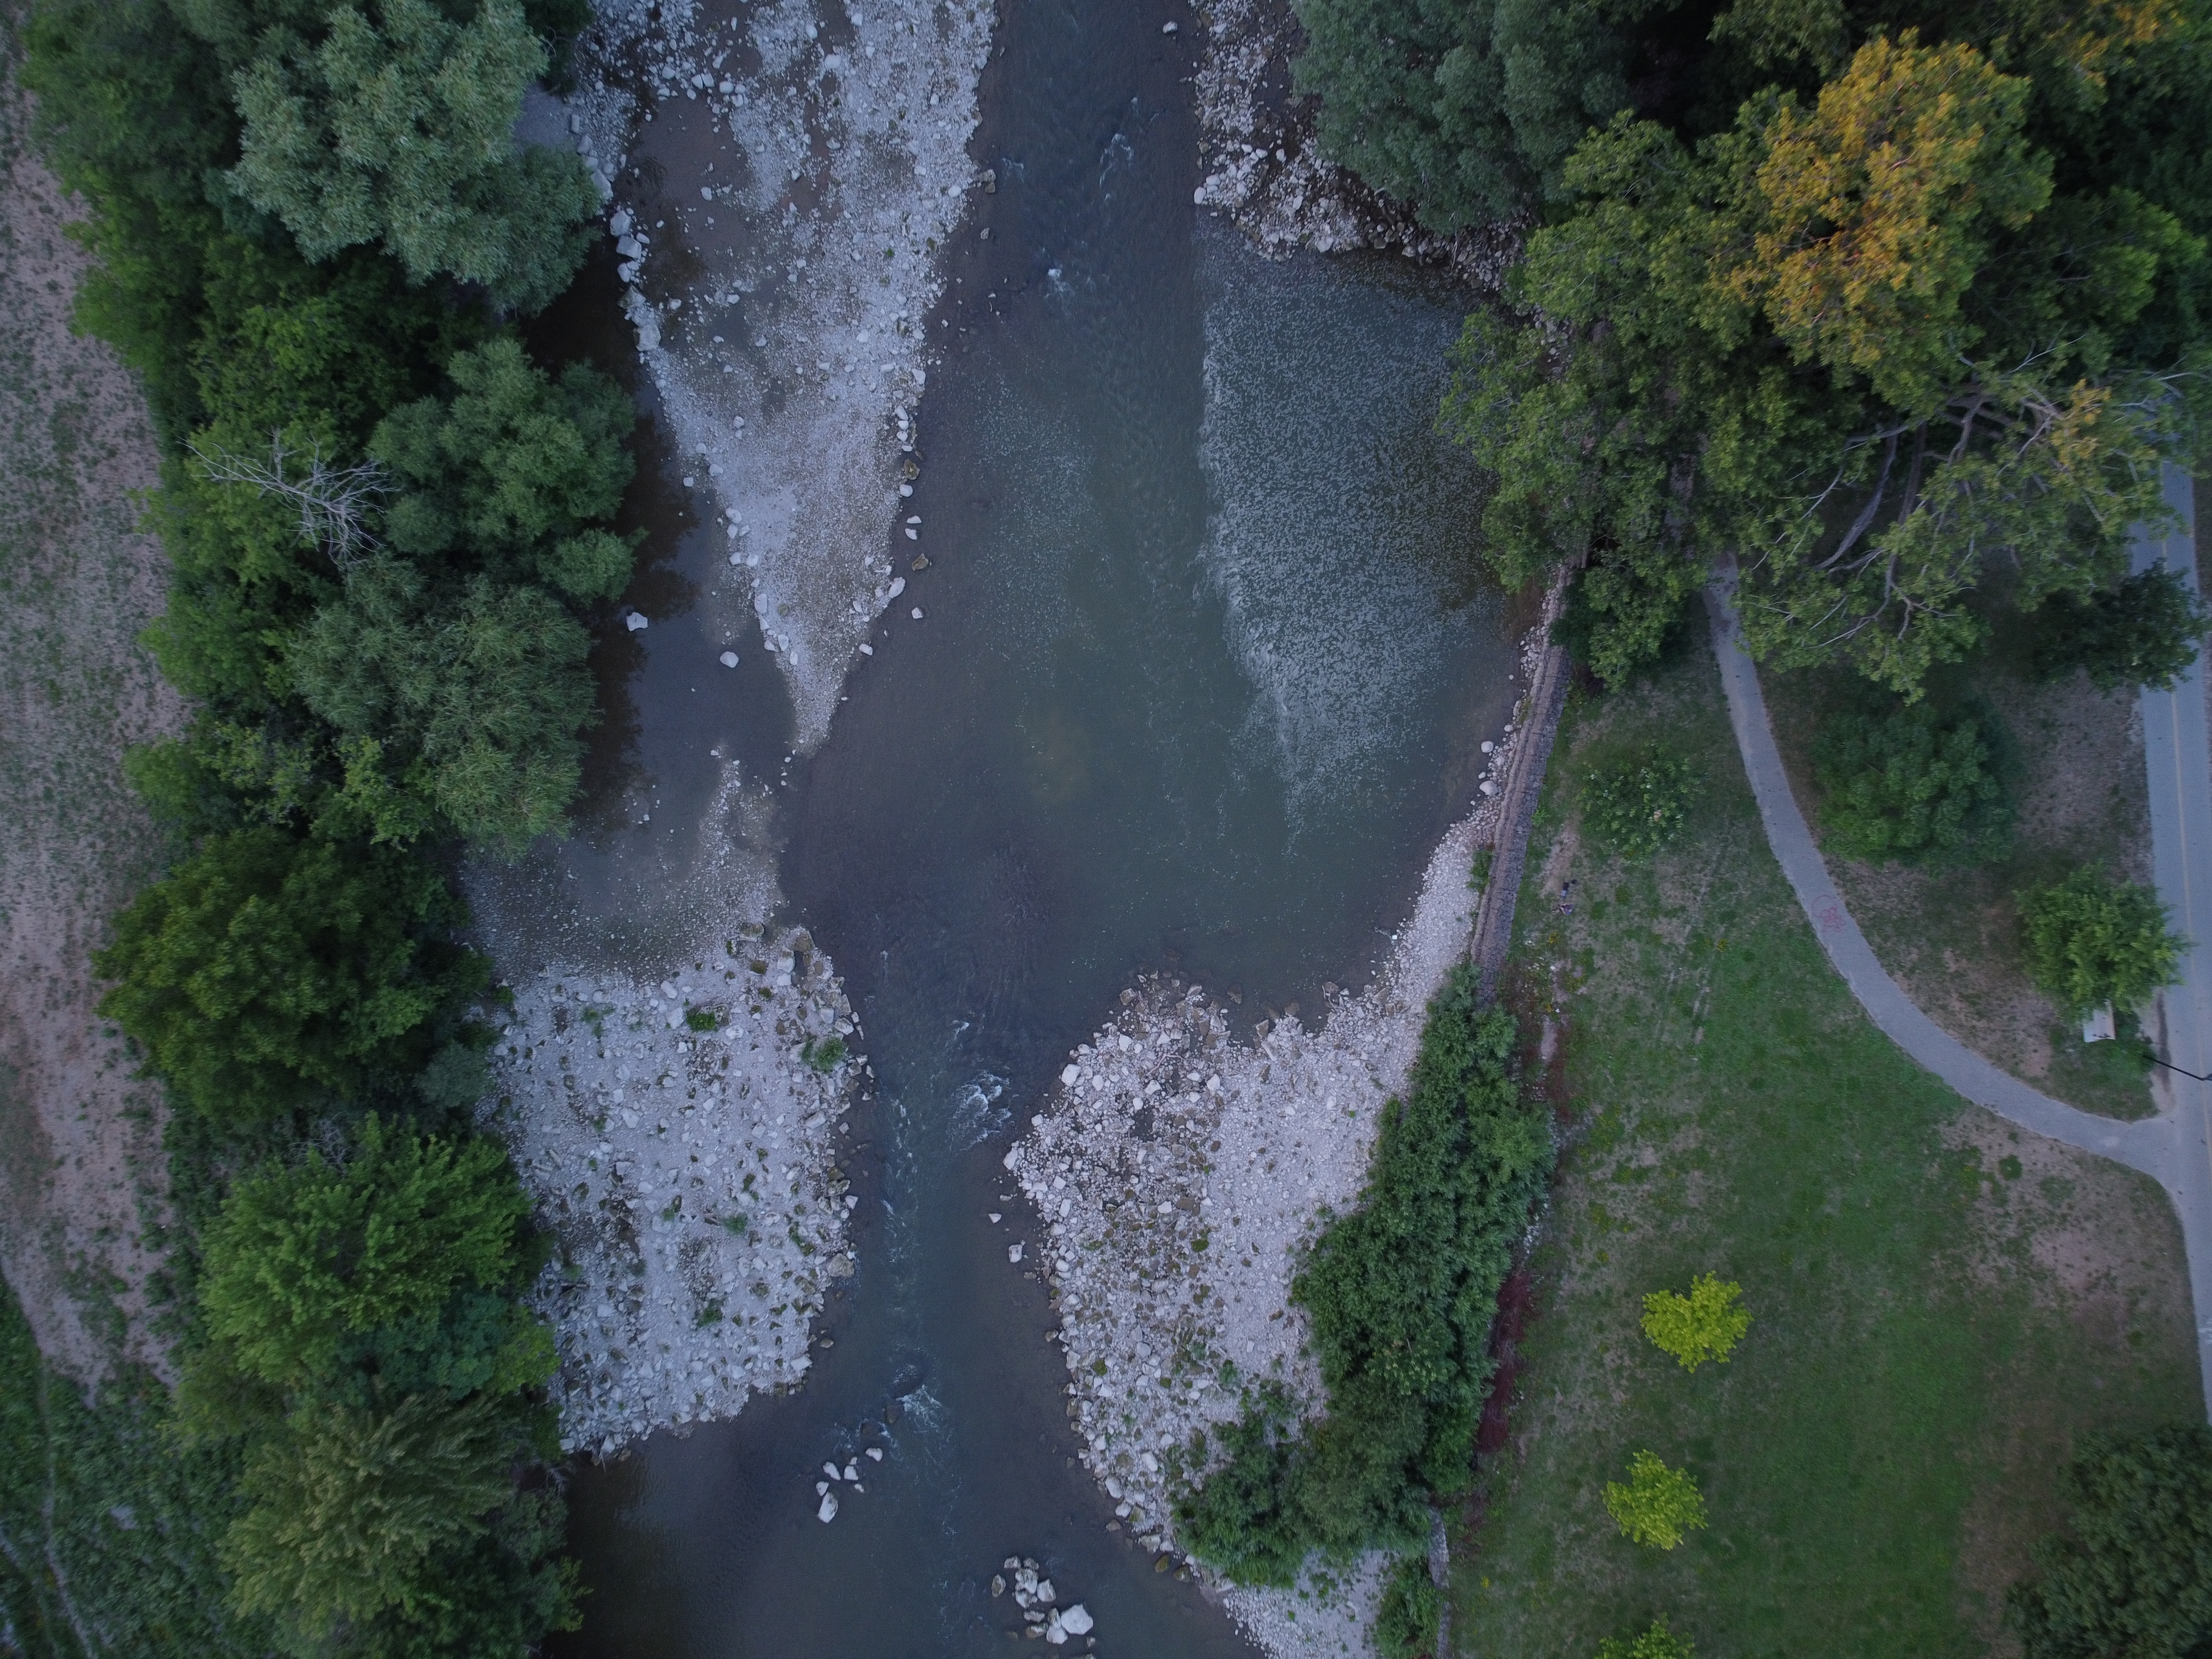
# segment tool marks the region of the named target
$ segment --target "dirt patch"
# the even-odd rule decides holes
[[[1872,865],[1828,854],[1829,872],[1884,966],[1920,1007],[1947,1030],[2011,1073],[2080,1108],[2124,1119],[2151,1114],[2148,1082],[2112,1045],[2087,1045],[2026,973],[2015,893],[2087,862],[2130,881],[2151,880],[2147,780],[2139,708],[2132,696],[2098,694],[2082,675],[2051,685],[2019,677],[2003,653],[1977,670],[1974,689],[2002,721],[2012,749],[2016,818],[2010,855],[1981,866]],[[1801,805],[1820,835],[1810,756],[1819,711],[1835,690],[1819,675],[1765,675],[1778,740]]]
[[[0,222],[0,261],[10,300],[0,337],[0,1263],[46,1354],[81,1379],[97,1376],[118,1352],[160,1363],[143,1320],[145,1281],[156,1262],[139,1245],[142,1188],[159,1182],[159,1091],[137,1078],[123,1043],[96,1020],[89,959],[114,909],[159,866],[163,843],[119,775],[123,749],[179,726],[182,710],[136,637],[163,606],[165,567],[157,541],[137,533],[135,492],[156,483],[156,447],[137,386],[104,346],[69,331],[70,307],[87,260],[64,231],[71,214],[54,179],[27,151],[27,101],[13,82],[12,56],[0,85],[0,158],[10,211]]]

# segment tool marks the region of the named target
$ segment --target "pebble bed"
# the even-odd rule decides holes
[[[754,927],[657,983],[554,967],[514,988],[514,1011],[495,1050],[497,1127],[560,1249],[535,1286],[532,1303],[556,1329],[561,1367],[553,1384],[564,1449],[606,1455],[658,1429],[735,1415],[752,1391],[792,1387],[807,1371],[813,1324],[830,1288],[854,1273],[844,1220],[855,1201],[836,1158],[851,1105],[870,1097],[853,1013],[827,961],[801,929],[770,938]]]
[[[725,580],[705,597],[721,636],[708,650],[731,667],[748,608],[793,691],[799,753],[825,737],[849,668],[873,651],[870,631],[926,565],[927,534],[918,503],[918,409],[935,351],[924,337],[927,318],[945,288],[944,256],[976,195],[996,186],[967,157],[994,13],[975,0],[879,0],[837,10],[782,0],[711,18],[688,0],[599,0],[597,22],[580,46],[580,87],[563,111],[574,143],[601,177],[635,336],[702,516],[716,518],[728,548]],[[651,120],[678,114],[717,138],[712,169],[639,185],[629,153]],[[895,612],[905,626],[922,620],[917,593]]]
[[[1070,1055],[1058,1085],[1008,1157],[1043,1233],[1008,1245],[1042,1256],[1056,1297],[1069,1373],[1067,1410],[1088,1467],[1116,1503],[1116,1521],[1149,1550],[1179,1556],[1170,1517],[1170,1459],[1198,1430],[1236,1417],[1243,1380],[1278,1377],[1310,1409],[1320,1395],[1304,1315],[1288,1300],[1299,1256],[1330,1215],[1352,1208],[1364,1185],[1382,1104],[1405,1084],[1429,1000],[1466,948],[1476,895],[1468,886],[1474,852],[1485,832],[1488,803],[1449,833],[1431,858],[1414,912],[1372,985],[1356,994],[1328,988],[1325,1023],[1310,1030],[1293,1014],[1254,1024],[1249,1046],[1233,1038],[1230,1009],[1173,976],[1149,976],[1125,992],[1115,1018]],[[1223,1587],[1226,1605],[1250,1634],[1276,1656],[1364,1653],[1381,1582],[1378,1559],[1343,1578],[1316,1574],[1290,1591]]]

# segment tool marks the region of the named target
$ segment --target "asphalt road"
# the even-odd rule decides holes
[[[1874,1022],[1911,1057],[1965,1097],[2029,1130],[2126,1164],[2158,1179],[2172,1198],[2182,1224],[2191,1277],[2208,1413],[2212,1415],[2212,1085],[2165,1073],[2158,1116],[2128,1124],[2089,1114],[2051,1098],[1994,1066],[1929,1019],[1881,967],[1836,889],[1787,781],[1753,664],[1741,643],[1732,605],[1733,572],[1707,592],[1714,641],[1732,723],[1771,847],[1832,962]],[[2193,940],[2182,982],[2160,999],[2167,1059],[2192,1073],[2212,1074],[2212,767],[2201,659],[2172,693],[2143,695],[2156,879],[2182,930]],[[2184,532],[2167,544],[2148,538],[2136,548],[2137,566],[2163,554],[2194,581],[2193,544]],[[2170,468],[2166,488],[2185,513],[2190,487],[2185,476]]]

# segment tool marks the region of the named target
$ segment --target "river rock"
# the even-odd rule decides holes
[[[1018,1263],[1022,1261],[1024,1253],[1024,1244],[1018,1243],[1008,1248],[1007,1257],[1010,1263]]]
[[[1083,1603],[1077,1603],[1062,1611],[1060,1615],[1060,1624],[1071,1635],[1079,1636],[1088,1634],[1094,1627],[1094,1621]]]
[[[737,653],[731,651],[725,651],[720,654],[718,660],[723,667],[732,669],[738,665],[739,659]]]
[[[626,615],[625,622],[628,631],[634,632],[643,630],[649,626],[649,620],[641,613],[634,611]]]
[[[839,1510],[839,1502],[837,1495],[834,1492],[823,1493],[817,1518],[825,1524],[834,1520]]]

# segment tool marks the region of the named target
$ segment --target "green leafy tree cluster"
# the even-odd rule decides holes
[[[1374,1629],[1374,1649],[1386,1659],[1430,1659],[1436,1649],[1443,1603],[1443,1594],[1433,1580],[1426,1557],[1411,1553],[1400,1559],[1390,1571],[1377,1610]]]
[[[2116,587],[2094,592],[2085,599],[2063,599],[2048,605],[2037,616],[2036,668],[2051,680],[2081,670],[2100,691],[2145,687],[2167,690],[2187,669],[2212,626],[2212,617],[2181,576],[2161,564],[2131,575]]]
[[[1587,785],[1583,818],[1600,842],[1630,860],[1649,858],[1671,842],[1682,830],[1696,780],[1693,769],[1682,757],[1656,754],[1619,763],[1594,773]]]
[[[1672,1632],[1663,1618],[1656,1620],[1646,1630],[1630,1638],[1611,1638],[1601,1642],[1594,1659],[1695,1659],[1694,1649],[1686,1639]]]
[[[189,1352],[180,1388],[184,1424],[196,1435],[244,1443],[243,1510],[223,1535],[222,1557],[240,1610],[270,1621],[295,1653],[321,1653],[338,1634],[386,1624],[399,1629],[465,1613],[455,1592],[483,1593],[485,1571],[511,1578],[510,1591],[546,1580],[523,1598],[566,1619],[566,1573],[537,1553],[502,1564],[488,1547],[510,1505],[539,1504],[516,1492],[515,1471],[534,1456],[538,1413],[528,1402],[555,1368],[550,1334],[514,1299],[532,1268],[527,1200],[501,1147],[483,1139],[443,1139],[369,1115],[338,1161],[311,1149],[300,1162],[268,1164],[235,1182],[206,1230],[199,1281],[204,1340]]]
[[[2031,974],[2039,988],[2074,1018],[2108,1004],[2121,1010],[2134,1009],[2175,977],[2185,941],[2170,931],[2167,909],[2153,888],[2111,879],[2100,869],[2084,867],[2060,880],[2023,893],[2019,900]]]
[[[1650,1450],[1639,1450],[1632,1459],[1628,1482],[1607,1482],[1603,1493],[1604,1505],[1626,1537],[1640,1545],[1669,1551],[1678,1547],[1687,1532],[1706,1526],[1705,1503],[1686,1469],[1673,1469]]]
[[[2212,199],[2203,188],[2199,105],[2212,85],[2201,24],[2171,6],[2046,15],[2024,4],[1960,9],[1954,39],[1927,39],[1875,8],[1734,7],[1723,37],[1780,77],[1708,130],[1621,114],[1578,143],[1561,174],[1572,204],[1531,237],[1505,307],[1469,318],[1443,418],[1497,482],[1485,514],[1486,555],[1510,584],[1579,563],[1592,669],[1613,682],[1653,655],[1687,597],[1724,556],[1737,558],[1745,638],[1757,654],[1789,665],[1841,660],[1913,696],[1932,667],[1979,647],[1988,623],[1970,599],[2001,572],[2008,599],[2026,610],[2116,589],[2133,524],[2165,521],[2159,466],[2191,428]],[[2143,101],[2121,109],[2123,83]]]
[[[2104,1437],[2091,1442],[2065,1472],[2062,1488],[2069,1510],[2066,1529],[2035,1549],[2036,1576],[2010,1592],[2007,1620],[2019,1637],[2025,1659],[2103,1659],[2112,1655],[2189,1656],[2212,1643],[2212,1430],[2191,1423],[2130,1438]]]
[[[1818,817],[1832,846],[1847,856],[1871,861],[1907,861],[1936,859],[1978,860],[1998,856],[2008,844],[2012,811],[1983,720],[1969,715],[1946,717],[1925,702],[1881,708],[1870,703],[1848,704],[1822,726],[1814,745],[1814,776],[1823,793]]]
[[[1741,1285],[1709,1273],[1692,1279],[1688,1294],[1664,1291],[1648,1293],[1644,1298],[1641,1327],[1647,1339],[1690,1371],[1705,1362],[1725,1363],[1751,1325],[1751,1314],[1741,1306]]]
[[[1191,1468],[1199,1474],[1177,1503],[1178,1525],[1196,1554],[1245,1583],[1287,1583],[1315,1550],[1341,1559],[1370,1548],[1419,1551],[1427,1535],[1431,1501],[1462,1492],[1472,1476],[1474,1438],[1493,1369],[1487,1336],[1516,1243],[1552,1168],[1554,1147],[1541,1106],[1525,1099],[1515,1070],[1516,1024],[1508,1012],[1478,1007],[1474,972],[1462,966],[1431,1004],[1407,1096],[1386,1108],[1360,1206],[1322,1231],[1293,1283],[1292,1297],[1308,1310],[1327,1401],[1324,1414],[1300,1423],[1279,1391],[1256,1390],[1240,1420],[1191,1447]]]

